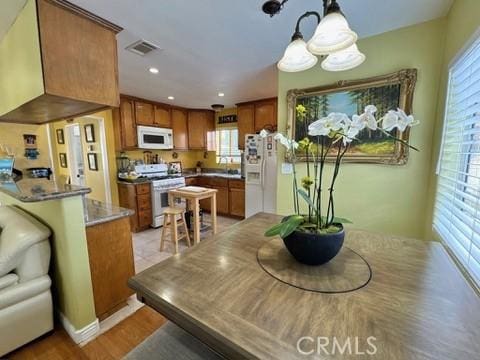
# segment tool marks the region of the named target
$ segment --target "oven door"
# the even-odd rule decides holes
[[[168,198],[168,191],[171,189],[157,188],[154,187],[153,190],[152,200],[152,205],[153,217],[157,217],[162,215],[165,208],[169,207]],[[177,198],[175,201],[174,206],[179,207],[185,207],[185,200]]]

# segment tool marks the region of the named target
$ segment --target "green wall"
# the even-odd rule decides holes
[[[438,239],[437,235],[432,233],[432,223],[437,177],[435,173],[436,167],[442,135],[445,105],[448,81],[448,69],[449,65],[459,52],[461,52],[465,46],[480,27],[480,0],[456,0],[449,13],[446,20],[446,31],[445,48],[441,72],[439,76],[441,80],[439,92],[439,97],[434,135],[433,149],[431,161],[431,173],[427,211],[428,216],[425,226],[425,233]]]
[[[422,123],[413,129],[410,142],[422,151],[418,153],[411,151],[408,164],[404,166],[391,166],[372,164],[344,164],[337,182],[336,191],[336,215],[351,219],[354,223],[352,227],[379,232],[419,238],[425,238],[425,224],[427,217],[428,189],[431,168],[433,132],[436,120],[438,91],[440,82],[439,76],[443,60],[446,18],[429,22],[360,40],[358,46],[367,56],[366,62],[354,70],[338,73],[332,73],[321,70],[320,63],[312,69],[299,73],[289,73],[279,72],[279,88],[278,92],[279,106],[279,131],[285,132],[287,117],[286,93],[290,89],[311,87],[333,83],[339,80],[359,79],[391,73],[405,68],[418,68],[418,77],[413,106],[413,114]],[[279,163],[278,174],[277,209],[280,214],[288,214],[292,212],[291,175],[281,175]],[[300,165],[300,176],[304,176],[306,166]]]
[[[61,199],[31,203],[24,203],[0,192],[0,204],[5,205],[14,205],[26,211],[50,227],[54,235],[51,239],[52,253],[52,271],[56,306],[78,331],[96,320],[90,271],[84,219],[82,197],[78,196]]]
[[[35,0],[28,0],[28,1],[16,20],[0,43],[0,80],[0,115],[10,112],[19,106],[43,94],[44,90],[42,67]]]

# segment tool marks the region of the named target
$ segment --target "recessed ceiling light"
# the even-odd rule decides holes
[[[159,72],[160,71],[156,68],[153,67],[149,68],[149,71],[153,74],[158,74]]]
[[[174,100],[175,99],[174,96],[168,96],[169,101],[170,100]]]
[[[223,97],[226,95],[222,92],[219,92],[218,95],[219,97]]]

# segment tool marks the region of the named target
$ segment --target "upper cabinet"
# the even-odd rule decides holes
[[[239,135],[238,143],[240,149],[244,149],[245,143],[245,135],[250,134],[259,133],[263,128],[272,132],[277,130],[277,98],[272,98],[268,99],[237,104],[238,137]]]
[[[182,109],[173,108],[171,111],[171,117],[174,147],[175,150],[188,150],[188,115],[186,110]]]
[[[271,99],[255,103],[255,114],[254,119],[255,129],[255,133],[257,133],[264,129],[271,131],[275,131],[277,127],[277,99]]]
[[[210,110],[190,110],[178,107],[137,98],[122,94],[120,102],[120,107],[113,109],[113,119],[117,151],[133,150],[138,148],[137,131],[137,126],[150,126],[167,128],[171,128],[173,133],[173,142],[175,150],[203,150],[214,151],[216,142],[215,131],[215,121],[214,112]]]
[[[135,101],[135,120],[137,125],[153,126],[154,124],[154,117],[155,115],[154,110],[154,106],[153,104],[140,101]]]
[[[171,110],[168,107],[160,105],[155,105],[154,110],[154,125],[157,126],[165,128],[172,128]]]
[[[120,28],[68,2],[60,0],[27,0],[26,5],[0,43],[0,56],[2,63],[0,70],[0,120],[24,123],[40,123],[77,116],[85,113],[94,112],[107,107],[119,107],[117,50],[116,35]]]
[[[215,150],[215,123],[214,112],[209,110],[188,110],[188,137],[189,149],[206,150],[211,151]]]
[[[115,137],[115,146],[117,151],[136,149],[137,147],[137,134],[135,118],[135,105],[133,100],[121,98],[120,107],[113,110],[113,117]]]
[[[239,138],[238,145],[240,149],[244,149],[245,143],[245,134],[251,134],[255,132],[255,126],[254,122],[255,108],[253,104],[245,104],[237,106],[237,114],[238,134]]]

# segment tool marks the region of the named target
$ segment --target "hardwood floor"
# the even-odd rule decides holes
[[[63,328],[59,326],[54,330],[52,334],[45,336],[33,342],[6,356],[5,358],[11,360],[26,360],[75,359],[85,360],[98,359],[106,360],[115,359],[120,359],[124,356],[165,323],[166,319],[146,305],[132,315],[81,348],[73,342]]]

